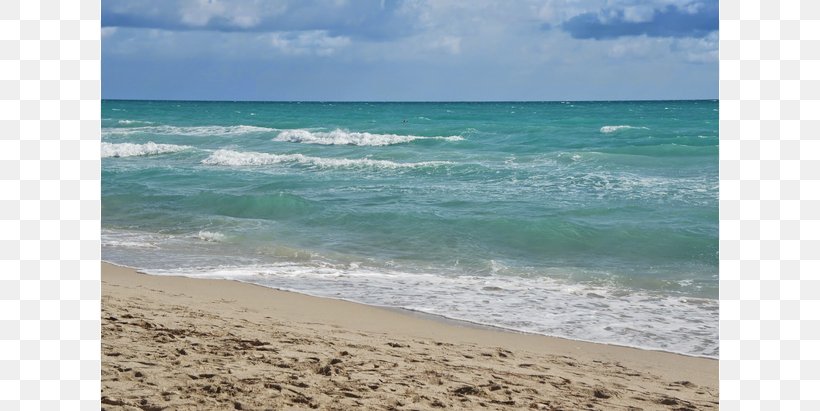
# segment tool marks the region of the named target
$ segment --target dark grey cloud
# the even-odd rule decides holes
[[[644,35],[651,37],[703,37],[718,30],[719,21],[717,0],[709,0],[699,3],[691,4],[685,9],[674,6],[669,6],[653,12],[650,18],[645,21],[633,21],[627,18],[624,10],[611,9],[577,15],[562,24],[561,28],[577,39],[612,39],[622,37]]]
[[[346,2],[323,0],[276,1],[242,0],[104,0],[101,17],[101,27],[146,28],[179,31],[195,30],[225,32],[266,32],[322,30],[333,36],[345,36],[375,40],[386,40],[409,35],[414,31],[413,21],[400,14],[400,0],[361,0]]]

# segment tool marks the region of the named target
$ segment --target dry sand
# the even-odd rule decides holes
[[[279,291],[234,281],[151,276],[103,263],[102,288],[102,405],[104,409],[160,410],[165,409],[395,409],[400,410],[455,408],[459,409],[636,410],[701,410],[718,408],[718,364],[716,360],[495,330],[388,309]]]

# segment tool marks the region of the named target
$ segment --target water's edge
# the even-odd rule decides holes
[[[444,324],[528,335],[539,336],[564,340],[635,349],[673,354],[687,357],[719,360],[718,356],[701,355],[671,350],[665,350],[652,347],[604,342],[542,333],[505,327],[466,319],[447,316],[442,314],[429,312],[405,307],[373,304],[353,299],[314,294],[308,291],[277,287],[236,278],[187,275],[181,273],[167,274],[157,273],[137,267],[130,266],[107,260],[101,260],[101,262],[115,266],[131,269],[141,274],[156,276],[172,277],[176,276],[194,279],[213,279],[225,281],[233,281],[278,291],[294,293],[317,298],[349,302],[419,317]]]

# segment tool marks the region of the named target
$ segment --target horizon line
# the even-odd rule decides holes
[[[222,102],[245,103],[559,103],[570,102],[574,103],[593,102],[657,102],[680,101],[719,101],[719,98],[698,98],[676,99],[637,99],[633,100],[623,99],[577,100],[568,99],[554,100],[230,100],[208,99],[153,99],[149,98],[145,99],[135,98],[101,98],[100,101],[131,101],[154,102],[198,102],[213,103]]]

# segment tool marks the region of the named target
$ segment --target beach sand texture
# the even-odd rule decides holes
[[[716,360],[495,330],[400,311],[279,291],[234,281],[144,275],[130,269],[102,263],[102,408],[107,410],[280,409],[407,409],[677,410],[705,410],[718,408],[718,364]]]

